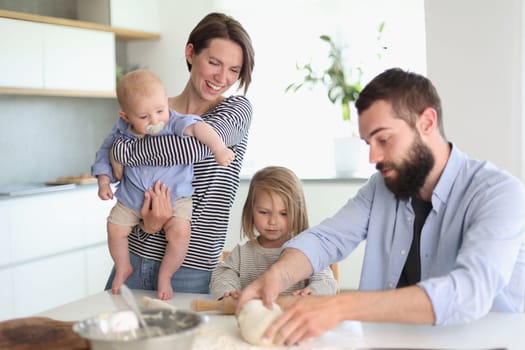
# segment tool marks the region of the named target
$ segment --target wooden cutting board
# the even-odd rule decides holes
[[[88,341],[76,334],[72,329],[74,322],[65,322],[43,317],[31,317],[27,318],[19,318],[0,322],[0,350],[32,350],[36,349],[41,350],[68,350],[72,349],[81,350],[86,350],[90,348]]]
[[[69,176],[59,177],[55,180],[46,182],[47,185],[53,185],[74,184],[80,185],[87,184],[96,184],[98,180],[94,177],[88,174],[81,174],[83,175],[75,176]]]

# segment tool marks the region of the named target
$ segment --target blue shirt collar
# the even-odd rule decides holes
[[[460,151],[456,146],[449,142],[451,149],[450,155],[445,167],[435,188],[433,191],[432,200],[432,205],[434,210],[438,211],[442,204],[446,204],[451,190],[454,183],[461,169],[465,163],[466,159],[465,154]]]

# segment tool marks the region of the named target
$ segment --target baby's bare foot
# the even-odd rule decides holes
[[[119,294],[120,288],[125,282],[130,275],[131,275],[133,271],[133,267],[130,265],[123,268],[120,268],[116,269],[115,276],[112,283],[112,293],[115,294]]]
[[[159,278],[158,285],[158,298],[161,300],[168,300],[172,298],[173,290],[172,288],[170,279],[166,280],[163,280]]]

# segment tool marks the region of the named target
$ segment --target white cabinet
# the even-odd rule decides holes
[[[12,270],[14,306],[15,317],[26,317],[34,314],[87,296],[87,282],[85,276],[85,269],[83,252],[78,251],[69,253],[62,254],[33,262],[15,266]]]
[[[43,77],[43,32],[44,24],[22,21],[4,18],[0,18],[0,86],[19,87],[40,88],[44,86]]]
[[[0,9],[0,94],[115,98],[116,63],[115,40],[156,40],[160,39],[158,18],[158,1],[130,0],[83,0],[75,3],[79,21]]]
[[[111,93],[115,90],[115,42],[114,33],[49,24],[38,23],[0,17],[0,53],[0,87],[63,90],[95,91]]]
[[[159,13],[158,0],[150,0],[146,1],[142,0],[110,0],[110,22],[111,26],[149,32],[160,32],[159,19]]]
[[[7,265],[11,263],[11,237],[6,233],[10,231],[10,224],[9,219],[10,207],[6,201],[0,201],[0,266]]]
[[[85,250],[85,257],[87,273],[87,294],[89,295],[97,293],[104,289],[106,283],[112,268],[113,264],[107,245],[105,244],[90,248]]]
[[[115,39],[113,33],[53,25],[46,25],[44,41],[44,88],[49,89],[83,90],[96,91],[114,91],[116,76],[115,69],[116,64],[115,55]]]
[[[9,219],[10,227],[12,263],[18,263],[37,258],[48,256],[72,249],[82,247],[84,243],[81,231],[83,228],[78,219],[85,209],[81,198],[72,191],[65,191],[59,194],[46,194],[34,196],[16,198],[9,200],[10,206],[10,215]]]
[[[77,13],[80,20],[106,24],[112,27],[144,32],[151,33],[160,33],[159,16],[159,9],[158,0],[91,0],[89,1],[79,1],[77,7]]]
[[[32,315],[68,302],[102,291],[113,264],[107,248],[106,218],[114,202],[100,200],[97,195],[97,186],[87,185],[71,190],[43,194],[0,199],[0,320]]]
[[[4,270],[0,269],[0,279],[1,283],[0,294],[0,320],[10,319],[15,317],[14,304],[14,299],[12,283],[12,272],[9,268]]]

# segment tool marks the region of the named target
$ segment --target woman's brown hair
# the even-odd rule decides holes
[[[221,13],[210,13],[201,20],[191,32],[188,39],[187,44],[192,44],[194,52],[198,55],[203,49],[208,48],[211,40],[217,38],[227,39],[236,43],[241,47],[243,54],[243,64],[240,72],[239,83],[239,88],[244,88],[244,93],[246,93],[251,82],[251,77],[254,66],[254,51],[250,37],[244,28],[238,21],[231,17]],[[187,61],[188,70],[191,71],[191,64]]]

